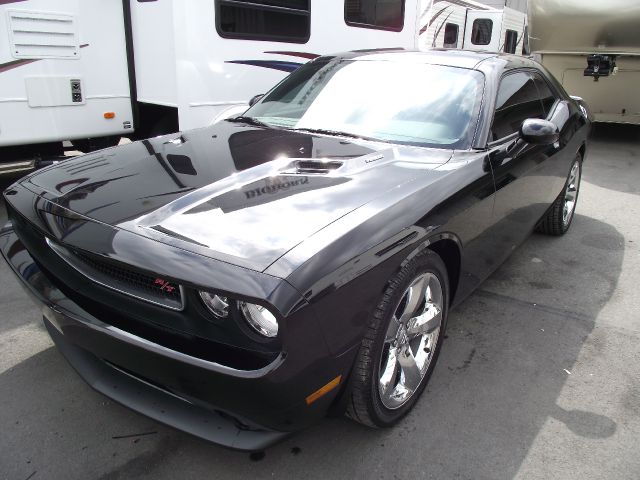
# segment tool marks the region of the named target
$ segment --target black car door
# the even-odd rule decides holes
[[[518,135],[523,121],[529,118],[546,118],[547,114],[541,99],[534,72],[522,70],[506,74],[501,80],[497,97],[488,152],[487,161],[494,174],[496,193],[494,211],[495,242],[493,246],[496,260],[499,263],[529,235],[552,201],[554,194],[555,184],[552,174],[554,158],[559,149],[559,145],[533,145],[526,142]]]
[[[558,127],[560,134],[559,140],[555,145],[548,147],[547,152],[553,159],[547,163],[548,169],[544,170],[551,189],[547,204],[552,203],[563,189],[570,169],[576,154],[582,145],[583,139],[582,135],[575,134],[585,123],[584,118],[577,109],[564,95],[556,91],[540,72],[532,72],[533,77],[541,99],[547,119],[554,123]]]

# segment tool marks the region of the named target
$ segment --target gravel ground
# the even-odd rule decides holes
[[[414,410],[396,429],[372,431],[344,419],[328,419],[257,456],[229,451],[163,426],[110,401],[88,388],[55,349],[42,326],[38,310],[29,302],[3,261],[0,267],[0,479],[44,479],[329,478],[584,479],[639,479],[640,475],[640,318],[638,311],[640,276],[640,126],[598,126],[584,169],[582,189],[573,228],[562,239],[533,235],[481,288],[451,314],[447,339],[429,388]],[[0,221],[7,217],[0,206]]]

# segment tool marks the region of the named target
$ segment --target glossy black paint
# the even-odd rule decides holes
[[[2,253],[30,293],[45,306],[45,322],[71,362],[112,365],[166,390],[152,395],[179,395],[200,408],[221,411],[233,418],[238,431],[263,429],[262,440],[231,441],[226,435],[205,435],[201,425],[179,413],[165,417],[126,396],[118,400],[152,417],[229,447],[251,449],[281,437],[273,432],[289,432],[304,427],[327,412],[345,390],[352,365],[368,321],[386,285],[403,263],[425,247],[441,254],[449,271],[453,305],[462,301],[527,237],[561,190],[577,153],[584,154],[590,123],[583,111],[540,66],[524,58],[462,51],[348,53],[344,57],[447,64],[480,71],[485,77],[485,92],[472,149],[463,151],[412,147],[260,127],[241,122],[223,122],[212,127],[152,139],[98,152],[39,171],[10,187],[4,194],[12,223],[0,235]],[[519,133],[489,143],[492,115],[501,76],[518,69],[540,71],[558,98],[546,118],[559,129],[558,141],[545,144],[528,143]],[[126,265],[184,286],[187,297],[185,312],[171,312],[88,282],[47,248],[45,235],[71,248],[98,254],[106,261]],[[239,314],[223,320],[213,318],[198,301],[197,290],[206,290],[268,306],[279,319],[279,336],[274,340],[263,339],[249,330]],[[340,387],[309,406],[304,398],[341,374]],[[96,367],[82,376],[95,385],[104,369]]]
[[[548,145],[552,144],[558,141],[560,132],[557,126],[553,123],[547,120],[539,119],[526,119],[523,123],[520,129],[520,137],[526,142],[531,144]]]

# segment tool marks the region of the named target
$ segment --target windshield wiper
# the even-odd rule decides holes
[[[226,119],[226,121],[230,122],[241,123],[246,123],[251,125],[260,126],[271,128],[271,126],[266,123],[259,120],[253,117],[245,116],[236,116],[238,117],[234,117]]]
[[[327,129],[315,128],[294,128],[291,130],[297,131],[301,131],[311,133],[315,133],[335,136],[339,136],[353,138],[369,140],[380,141],[377,139],[363,136],[352,133],[346,132]]]

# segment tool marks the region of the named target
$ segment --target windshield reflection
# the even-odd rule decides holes
[[[379,60],[340,60],[333,58],[323,58],[303,66],[244,114],[274,127],[322,131],[326,130],[338,134],[353,135],[410,145],[467,148],[477,119],[483,90],[483,76],[479,71],[414,62],[395,62]]]

